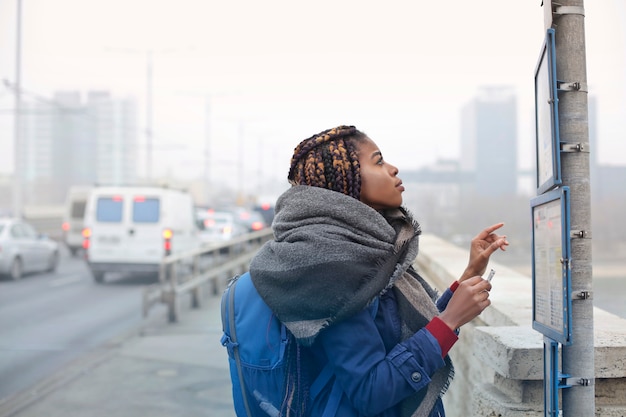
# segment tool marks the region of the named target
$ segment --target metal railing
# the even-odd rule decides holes
[[[158,303],[163,303],[167,305],[167,317],[170,322],[178,322],[180,315],[180,304],[182,296],[189,294],[191,298],[191,308],[200,308],[207,288],[212,295],[217,295],[226,285],[230,278],[247,270],[249,262],[260,247],[273,236],[272,229],[263,230],[245,235],[223,243],[211,244],[189,252],[167,256],[160,265],[159,282],[143,289],[143,317],[147,316],[151,307]]]

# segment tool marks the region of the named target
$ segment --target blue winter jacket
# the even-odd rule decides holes
[[[404,399],[418,391],[427,387],[434,372],[444,365],[441,348],[437,340],[428,330],[422,329],[405,341],[400,343],[401,331],[397,305],[393,291],[389,291],[381,297],[375,319],[370,311],[365,310],[351,318],[334,324],[320,333],[309,351],[313,356],[314,367],[318,372],[330,362],[335,376],[309,404],[310,417],[319,417],[323,414],[335,377],[341,387],[343,394],[336,416],[347,417],[400,417],[398,404]],[[444,310],[453,294],[448,288],[437,301],[437,306],[440,311]],[[431,412],[430,417],[445,417],[443,404],[439,398]]]

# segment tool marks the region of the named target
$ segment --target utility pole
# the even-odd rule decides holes
[[[16,39],[15,62],[14,115],[14,168],[12,209],[14,217],[22,217],[23,194],[22,192],[23,178],[21,132],[21,38],[21,17],[22,11],[21,0],[17,0],[16,17]]]
[[[146,54],[146,89],[145,93],[146,119],[145,135],[146,139],[146,176],[149,183],[152,179],[153,151],[153,107],[154,101],[153,94],[154,74],[153,76],[154,58],[154,53],[164,53],[176,51],[177,49],[171,48],[159,50],[149,49],[112,48],[111,48],[105,48],[113,52],[121,52],[135,54]]]
[[[238,142],[239,146],[238,153],[238,172],[237,176],[238,188],[237,186],[238,191],[237,204],[240,205],[245,202],[244,183],[244,169],[245,163],[244,159],[245,153],[245,140],[244,123],[239,120],[238,125]]]
[[[212,186],[211,181],[211,170],[212,166],[211,149],[211,96],[207,95],[205,98],[205,132],[204,167],[204,192],[205,202],[209,205],[212,196],[211,191]]]
[[[552,9],[553,25],[555,29],[556,69],[559,86],[559,120],[562,184],[570,188],[571,226],[572,233],[571,242],[572,344],[562,346],[562,362],[563,374],[571,376],[573,382],[571,388],[562,389],[563,417],[587,417],[595,415],[595,380],[592,269],[590,181],[590,152],[596,151],[589,148],[588,119],[588,101],[583,0],[559,0],[557,4],[546,1]]]
[[[146,77],[146,142],[146,174],[148,182],[152,180],[152,165],[153,159],[152,155],[153,129],[153,116],[152,111],[153,100],[152,96],[153,76],[153,54],[152,50],[147,50],[146,53],[147,70]]]

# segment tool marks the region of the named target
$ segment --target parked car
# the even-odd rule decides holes
[[[261,213],[255,210],[242,207],[234,207],[227,210],[234,213],[238,222],[246,227],[248,233],[258,231],[268,227],[269,225],[265,220]]]
[[[246,233],[247,229],[242,223],[238,222],[236,215],[232,212],[209,210],[197,211],[197,215],[201,229],[200,236],[204,243],[208,243],[223,242]]]
[[[274,215],[274,205],[270,203],[263,203],[253,207],[253,210],[259,213],[260,213],[264,220],[266,225],[271,225],[273,221]]]
[[[0,274],[15,280],[21,279],[24,274],[28,273],[48,271],[52,272],[56,270],[59,260],[59,244],[46,236],[37,232],[33,226],[23,220],[15,218],[0,218]]]

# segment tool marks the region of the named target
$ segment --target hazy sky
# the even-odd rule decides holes
[[[459,158],[460,110],[484,85],[511,85],[518,94],[520,166],[531,167],[534,149],[534,72],[544,35],[542,0],[371,1],[367,0],[277,1],[149,0],[22,0],[22,84],[25,91],[49,98],[54,90],[109,90],[118,97],[136,97],[139,108],[139,129],[145,128],[146,51],[153,50],[154,172],[188,178],[202,175],[208,124],[210,144],[211,177],[258,181],[259,176],[285,178],[292,150],[300,140],[337,124],[353,124],[370,135],[380,147],[387,160],[406,170],[434,163],[439,158]],[[587,0],[585,18],[589,93],[598,99],[599,162],[625,165],[626,135],[623,122],[626,113],[626,2],[622,0]],[[0,0],[0,79],[15,80],[15,0]],[[12,93],[0,84],[0,173],[12,173],[13,166]],[[242,171],[237,161],[243,143],[246,164]],[[142,151],[138,166],[141,174],[145,170],[145,156]],[[211,110],[207,124],[206,102]]]

